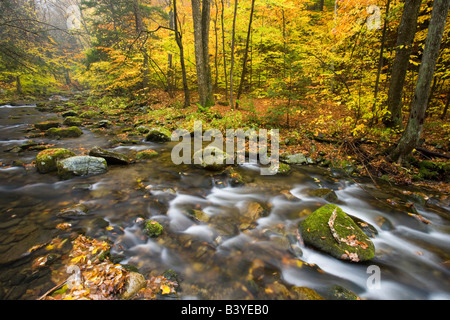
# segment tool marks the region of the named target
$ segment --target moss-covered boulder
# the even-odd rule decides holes
[[[77,176],[85,176],[101,174],[107,172],[107,164],[105,159],[97,157],[87,156],[75,156],[62,160],[57,163],[58,175],[63,179],[68,179]]]
[[[226,152],[223,151],[218,148],[211,146],[207,146],[207,147],[194,153],[192,159],[192,163],[197,167],[212,171],[219,171],[224,170],[227,165],[226,162],[229,156]]]
[[[81,118],[74,116],[68,116],[64,119],[63,123],[64,125],[69,126],[81,126],[83,124],[83,120]]]
[[[146,136],[145,140],[147,141],[161,143],[167,142],[171,141],[171,135],[170,131],[164,128],[152,128],[150,130]]]
[[[145,222],[145,226],[144,227],[145,231],[149,237],[157,237],[161,235],[163,231],[163,228],[161,224],[160,225],[157,221],[151,220],[149,220]]]
[[[78,117],[79,115],[76,111],[70,110],[67,111],[62,113],[62,117],[66,118],[67,117]]]
[[[143,150],[136,153],[136,159],[139,160],[146,160],[151,159],[159,155],[159,153],[158,152],[151,149],[146,149],[148,150]]]
[[[38,172],[42,173],[46,173],[58,170],[57,169],[57,162],[60,160],[75,156],[76,154],[69,150],[62,148],[52,148],[41,151],[36,157],[36,165]]]
[[[332,204],[328,204],[315,211],[299,224],[299,230],[305,243],[321,250],[336,258],[356,262],[369,260],[373,258],[375,253],[375,247],[371,240],[343,210],[337,206]]]
[[[57,128],[60,126],[60,122],[58,121],[46,121],[42,122],[34,124],[34,127],[39,130],[44,131],[45,131],[51,128]]]
[[[73,127],[61,128],[52,128],[48,129],[45,133],[45,135],[49,137],[70,138],[76,138],[82,135],[83,133],[81,129],[75,126],[71,126]]]

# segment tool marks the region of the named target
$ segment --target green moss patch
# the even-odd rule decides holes
[[[368,237],[348,215],[337,206],[332,204],[328,204],[315,211],[299,224],[299,230],[305,243],[321,250],[331,255],[336,258],[356,262],[369,260],[373,258],[375,253],[375,248],[372,242]]]

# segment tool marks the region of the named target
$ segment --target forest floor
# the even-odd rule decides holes
[[[211,126],[225,131],[225,126],[231,126],[235,129],[240,128],[268,129],[272,128],[280,130],[280,152],[289,154],[302,153],[321,166],[328,159],[334,167],[343,167],[351,165],[355,168],[356,174],[383,179],[392,183],[415,186],[445,193],[450,191],[450,181],[448,153],[450,148],[450,128],[447,119],[442,120],[437,117],[428,117],[425,123],[421,148],[443,155],[445,157],[434,157],[415,150],[409,159],[409,163],[401,165],[387,161],[385,150],[394,144],[401,136],[400,132],[386,130],[381,121],[369,128],[367,122],[361,121],[363,129],[355,133],[354,115],[345,106],[330,102],[321,102],[310,100],[297,101],[291,104],[289,116],[279,110],[286,109],[287,101],[268,98],[244,98],[238,110],[231,110],[230,106],[219,102],[207,111],[208,117],[201,117],[202,121],[210,122]],[[157,112],[157,110],[173,110],[172,106],[184,115],[195,115],[199,113],[196,103],[184,109],[179,106],[179,101],[184,101],[182,92],[172,99],[164,92],[155,92],[151,106],[152,111],[144,116],[146,122],[156,121],[162,126],[167,125],[173,129],[180,128],[189,128],[189,124],[179,116],[173,117],[166,112]],[[426,172],[422,165],[431,161],[434,165],[437,172]],[[404,126],[406,126],[407,110],[404,114]],[[142,120],[142,116],[137,116],[135,120]],[[175,124],[171,119],[177,118]]]

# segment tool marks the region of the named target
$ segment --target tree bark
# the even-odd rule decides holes
[[[417,146],[422,132],[426,109],[432,80],[441,44],[446,21],[450,4],[450,0],[434,0],[431,17],[426,40],[422,59],[417,80],[415,92],[408,123],[395,149],[391,152],[390,157],[393,161],[401,162],[404,157],[412,152],[413,149]]]
[[[409,63],[409,58],[411,54],[414,37],[416,32],[418,15],[422,0],[410,0],[405,2],[402,17],[398,30],[395,58],[392,70],[387,102],[389,114],[383,119],[384,124],[388,127],[402,126],[402,95],[405,78]]]
[[[199,102],[201,106],[206,108],[214,105],[212,88],[211,71],[209,60],[209,37],[210,15],[210,0],[192,0],[192,7],[194,27],[194,40],[196,64],[199,98]]]
[[[221,15],[221,20],[222,36],[223,56],[223,65],[224,71],[225,85],[226,99],[228,102],[228,78],[227,73],[226,54],[225,37],[224,18],[224,0],[221,0],[221,6],[222,10]]]
[[[139,0],[134,0],[133,3],[133,8],[135,19],[135,26],[136,32],[138,36],[140,35],[142,31],[145,31],[145,25],[144,27],[142,15],[139,4]],[[147,88],[149,83],[149,59],[148,54],[145,48],[142,48],[141,51],[143,55],[143,60],[142,71],[143,79],[142,84],[143,88]]]
[[[372,109],[372,122],[379,116],[375,117],[376,111],[377,99],[378,95],[379,83],[381,72],[383,65],[383,56],[385,44],[386,36],[386,32],[387,28],[390,5],[391,0],[387,0],[386,9],[386,15],[383,28],[381,45],[377,73],[374,92],[374,103]],[[378,119],[375,120],[378,121]]]
[[[235,0],[234,16],[233,20],[232,33],[231,56],[230,78],[230,105],[232,109],[234,109],[233,84],[233,78],[234,58],[235,37],[235,33],[236,21],[238,4],[238,0]]]
[[[176,0],[173,0],[174,19],[174,23],[175,39],[180,51],[180,61],[182,72],[183,83],[184,97],[185,95],[184,107],[188,107],[190,104],[190,95],[187,81],[186,68],[184,58],[184,47],[183,47],[181,35],[178,30],[178,21],[177,8],[177,4]]]
[[[251,7],[250,19],[249,22],[247,35],[246,44],[244,55],[242,73],[237,95],[237,100],[241,99],[240,98],[243,90],[243,86],[245,81],[245,77],[247,72],[247,64],[249,47],[251,34],[251,30],[253,18],[255,2],[255,0],[252,0]],[[236,103],[236,110],[238,107],[238,101]]]

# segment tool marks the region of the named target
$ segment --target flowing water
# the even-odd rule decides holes
[[[144,141],[137,145],[116,147],[111,150],[127,154],[143,149],[151,148],[160,152],[160,156],[147,162],[139,162],[126,166],[110,166],[107,174],[61,180],[53,173],[39,174],[34,167],[11,166],[17,159],[27,164],[33,161],[38,151],[31,148],[18,151],[13,147],[27,143],[26,135],[34,123],[61,116],[37,111],[34,106],[0,106],[0,260],[0,299],[35,299],[54,286],[52,275],[63,267],[61,262],[71,246],[63,247],[44,268],[33,268],[33,261],[43,254],[42,250],[30,251],[33,246],[46,243],[62,232],[54,227],[60,222],[71,222],[73,231],[102,239],[108,239],[114,244],[112,253],[120,263],[134,265],[145,275],[151,272],[161,273],[170,268],[178,274],[181,289],[178,293],[179,299],[238,299],[285,298],[281,295],[270,295],[269,285],[277,282],[288,288],[294,286],[311,288],[327,298],[333,298],[331,287],[340,286],[366,299],[450,299],[450,207],[447,197],[434,193],[426,203],[403,188],[386,184],[377,189],[370,180],[357,182],[341,173],[315,167],[298,166],[287,176],[260,176],[258,164],[246,164],[236,168],[246,182],[242,187],[231,186],[226,177],[185,165],[175,166],[170,160],[171,144],[156,144]],[[366,263],[351,263],[338,260],[303,244],[296,225],[310,213],[328,202],[323,199],[309,196],[308,189],[329,188],[335,190],[339,200],[338,204],[345,212],[373,226],[373,241],[376,248],[375,258]],[[108,147],[108,137],[83,128],[84,134],[80,138],[53,140],[42,137],[31,139],[37,143],[45,143],[70,149],[79,154],[95,146]],[[166,231],[158,239],[144,236],[138,217],[159,221]],[[252,225],[242,226],[242,220],[252,203],[260,203],[266,212]],[[57,214],[63,209],[82,202],[89,210],[86,215],[75,217],[62,217]],[[431,223],[426,224],[406,213],[411,202],[421,216]],[[190,209],[202,210],[207,216],[207,222],[198,221],[189,214]],[[372,266],[379,271],[379,282],[373,281]]]

